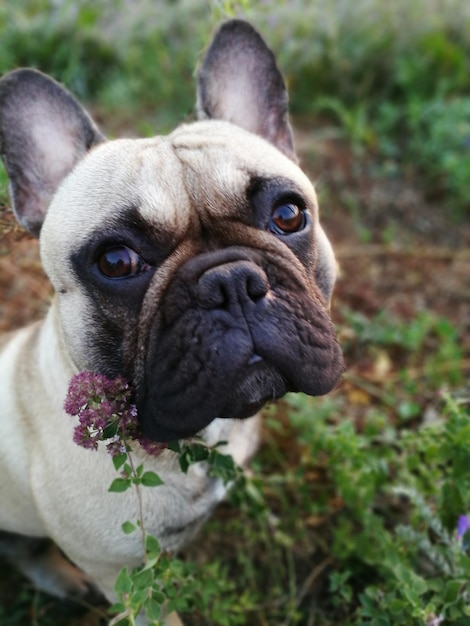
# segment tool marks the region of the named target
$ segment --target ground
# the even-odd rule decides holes
[[[470,371],[470,215],[457,220],[443,199],[427,199],[417,177],[410,178],[403,170],[387,176],[387,163],[382,163],[372,155],[350,147],[341,137],[333,136],[320,127],[296,133],[297,143],[303,164],[319,191],[323,224],[334,246],[339,265],[339,275],[333,302],[333,316],[346,340],[348,334],[344,312],[350,310],[371,317],[382,311],[399,320],[412,320],[420,311],[431,311],[448,319],[458,331],[464,355],[463,367]],[[51,289],[40,266],[37,242],[17,226],[9,209],[0,208],[0,332],[11,330],[45,314],[51,294]],[[24,623],[90,626],[97,623],[97,614],[77,609],[75,605],[62,605],[43,600],[37,606],[31,603],[31,597],[26,595],[22,606],[20,588],[29,588],[20,576],[3,566],[0,575],[0,605],[4,609],[2,624],[22,625],[21,618],[15,618],[14,612],[24,611]],[[348,376],[371,380],[371,362],[355,358],[353,353],[347,355]],[[337,393],[349,393],[347,381]],[[15,596],[13,614],[9,609]]]

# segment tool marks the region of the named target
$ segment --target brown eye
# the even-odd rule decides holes
[[[291,203],[285,203],[277,206],[273,211],[270,224],[272,230],[279,234],[288,234],[296,232],[302,229],[305,225],[305,216],[304,211],[295,204]]]
[[[115,246],[104,251],[98,260],[98,268],[103,275],[109,278],[122,278],[134,275],[145,269],[145,265],[141,257],[133,250],[124,246]]]

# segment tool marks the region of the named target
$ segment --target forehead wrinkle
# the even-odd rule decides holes
[[[214,218],[228,217],[239,214],[239,203],[246,200],[246,191],[250,183],[251,176],[244,164],[240,162],[232,150],[222,143],[202,142],[196,145],[176,145],[175,149],[182,168],[182,178],[187,195],[191,204],[193,216],[202,220]]]
[[[156,227],[184,230],[189,220],[190,206],[190,200],[185,190],[183,169],[171,143],[163,139],[157,146],[148,146],[140,155],[139,182],[137,195],[139,208],[141,215]]]
[[[245,192],[249,184],[250,176],[244,168],[237,168],[226,162],[210,162],[206,154],[201,156],[200,160],[210,167],[210,174],[202,179],[197,170],[189,167],[184,170],[185,187],[195,212],[199,218],[212,217],[227,217],[233,214],[238,214],[239,203],[245,199]]]

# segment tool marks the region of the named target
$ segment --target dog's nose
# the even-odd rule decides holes
[[[198,280],[197,289],[198,302],[201,307],[208,309],[229,309],[236,304],[243,305],[249,302],[256,302],[265,297],[269,290],[268,280],[263,270],[255,264],[249,261],[236,261],[213,267],[204,272]]]

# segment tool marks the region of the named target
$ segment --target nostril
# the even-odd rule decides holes
[[[268,291],[268,286],[266,277],[261,272],[246,277],[246,281],[245,288],[248,298],[254,302],[258,301],[266,296]]]
[[[228,310],[232,305],[250,302],[257,302],[266,296],[269,290],[268,280],[262,269],[252,263],[243,261],[225,264],[208,270],[198,279],[197,292],[198,303],[205,308],[222,308]]]

